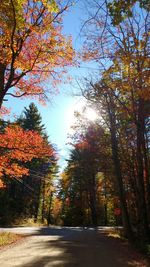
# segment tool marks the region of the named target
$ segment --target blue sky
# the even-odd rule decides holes
[[[56,144],[60,155],[60,160],[59,162],[61,170],[64,165],[65,159],[68,155],[68,148],[66,144],[67,142],[67,136],[71,123],[73,116],[73,110],[77,109],[78,103],[82,103],[82,98],[73,96],[72,92],[76,91],[75,90],[74,86],[70,84],[60,84],[59,89],[60,93],[52,98],[51,102],[46,104],[48,105],[45,107],[42,106],[34,100],[28,99],[24,100],[12,98],[9,99],[7,106],[11,108],[13,114],[20,115],[24,107],[29,105],[31,101],[36,104],[40,112],[48,134],[52,143]],[[81,17],[83,20],[83,10],[81,7],[81,2],[80,1],[70,9],[71,10],[66,13],[64,19],[64,27],[63,32],[68,35],[72,35],[73,39],[73,45],[75,49],[80,49],[82,41],[79,35],[81,26]],[[88,70],[85,65],[85,68],[73,68],[70,70],[72,77],[74,80],[80,77],[87,76]],[[75,83],[75,81],[72,82]]]

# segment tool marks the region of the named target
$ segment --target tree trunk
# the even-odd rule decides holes
[[[42,218],[41,219],[43,224],[44,222],[45,208],[45,180],[43,180],[42,193]]]
[[[0,63],[0,109],[1,109],[3,101],[5,95],[4,88],[4,81],[6,66],[4,64]]]
[[[133,233],[132,231],[127,208],[126,200],[124,192],[123,181],[122,177],[120,159],[119,160],[118,145],[117,135],[116,124],[116,120],[113,105],[113,100],[111,96],[109,96],[109,99],[107,98],[108,111],[109,117],[110,126],[111,140],[112,153],[115,170],[116,178],[117,178],[118,190],[120,201],[122,213],[122,218],[125,235],[130,239],[133,239]]]
[[[97,226],[97,215],[96,200],[96,191],[95,187],[96,189],[95,182],[95,174],[92,174],[92,185],[91,183],[89,190],[90,188],[90,204],[91,212],[92,222],[94,226]]]
[[[147,209],[145,197],[145,193],[144,176],[144,158],[143,147],[144,125],[143,110],[143,106],[144,104],[142,100],[139,100],[138,116],[137,127],[137,168],[138,166],[137,173],[137,182],[138,200],[137,198],[138,206],[138,233],[140,240],[144,242],[147,241],[148,241],[149,235],[148,218],[147,213]]]
[[[48,212],[47,222],[47,226],[49,226],[51,223],[51,212],[52,204],[53,192],[51,192],[50,195],[49,203]]]

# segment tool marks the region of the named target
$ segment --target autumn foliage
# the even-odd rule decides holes
[[[0,149],[1,153],[0,158],[0,177],[2,177],[5,173],[5,175],[9,175],[11,177],[15,176],[16,177],[20,177],[28,174],[28,169],[23,166],[22,163],[24,163],[28,161],[30,161],[34,158],[42,158],[47,156],[48,157],[52,156],[54,153],[53,149],[51,146],[44,142],[43,138],[36,132],[34,131],[26,131],[21,128],[22,127],[16,126],[10,126],[6,128],[5,132],[0,134]]]
[[[0,29],[1,33],[0,40],[0,101],[1,105],[5,95],[10,95],[15,97],[28,96],[37,96],[39,100],[46,100],[46,93],[50,92],[45,82],[47,79],[52,80],[54,85],[59,82],[62,75],[65,71],[65,67],[72,64],[74,53],[72,46],[72,41],[70,37],[65,37],[62,33],[62,28],[61,24],[62,20],[62,15],[67,9],[69,5],[61,6],[63,5],[58,3],[57,5],[55,1],[19,0],[8,0],[10,1],[1,0],[0,19]],[[12,87],[14,92],[8,92]]]

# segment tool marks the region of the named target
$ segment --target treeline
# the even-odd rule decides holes
[[[1,179],[0,202],[0,225],[7,225],[15,222],[18,223],[23,222],[24,220],[28,221],[29,219],[33,222],[47,223],[48,224],[52,223],[52,219],[51,215],[53,200],[54,185],[53,184],[58,172],[57,155],[54,145],[49,142],[46,132],[44,124],[42,124],[42,118],[36,106],[32,102],[28,108],[24,108],[22,115],[12,122],[8,121],[1,121],[1,135],[4,143],[5,139],[5,135],[9,127],[10,133],[7,137],[7,142],[2,150],[1,147],[1,154],[7,156],[13,151],[18,154],[14,157],[14,154],[11,155],[12,157],[7,167],[2,170]],[[33,134],[33,138],[36,139],[37,135],[41,137],[46,147],[51,149],[50,155],[40,155],[38,151],[36,156],[34,155],[30,157],[34,150],[33,143],[28,137],[26,145],[25,133],[29,133]],[[19,130],[16,134],[16,137],[11,135],[12,128],[15,131],[22,129],[22,135],[19,135]],[[43,148],[39,142],[38,144],[39,139],[36,140],[38,150]],[[24,170],[27,170],[27,175],[24,174]],[[14,164],[16,164],[16,168],[14,168]],[[4,160],[3,156],[1,160]]]
[[[149,48],[150,42],[149,33],[149,5],[141,1],[140,6],[136,0],[130,5],[124,5],[127,1],[114,1],[110,4],[104,3],[100,7],[99,1],[90,2],[90,9],[93,13],[84,25],[86,27],[84,36],[85,40],[82,56],[84,60],[94,61],[99,64],[99,75],[96,80],[95,78],[86,78],[83,86],[81,85],[82,93],[87,100],[89,104],[99,115],[98,123],[92,124],[87,127],[87,123],[79,127],[74,137],[74,147],[71,152],[70,158],[66,169],[62,176],[61,183],[63,189],[60,193],[60,197],[64,203],[62,215],[67,223],[71,223],[70,218],[75,218],[76,224],[92,223],[94,225],[101,223],[106,224],[110,224],[115,221],[115,214],[119,216],[121,211],[121,218],[126,236],[131,239],[135,238],[143,242],[148,242],[150,237],[149,227],[150,223],[150,114],[150,52]]]
[[[116,191],[114,188],[115,183],[111,156],[110,139],[109,133],[98,124],[86,124],[83,122],[78,127],[77,133],[75,137],[76,141],[73,145],[73,149],[71,151],[67,166],[61,176],[60,183],[60,191],[59,195],[62,202],[62,217],[65,225],[77,226],[81,225],[86,226],[95,225],[118,225],[120,222],[120,217],[115,216],[114,210],[120,211],[120,204],[118,200],[118,196]]]

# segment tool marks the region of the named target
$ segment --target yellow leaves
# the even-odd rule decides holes
[[[68,174],[65,172],[62,173],[60,179],[61,177],[61,183],[63,187],[64,188],[66,188],[64,189],[68,188],[69,182],[70,182]]]
[[[56,3],[56,1],[52,0],[48,0],[50,1],[43,1],[43,4],[46,5],[49,12],[56,13],[60,10],[59,9]]]
[[[150,76],[149,67],[150,61],[148,57],[142,53],[138,52],[134,53],[119,54],[118,55],[116,51],[115,56],[115,60],[113,60],[113,62],[112,66],[107,69],[103,74],[103,79],[105,79],[107,86],[111,88],[111,89],[115,91],[117,89],[120,93],[124,95],[129,93],[130,95],[133,94],[135,98],[142,98],[146,100],[150,99]]]

